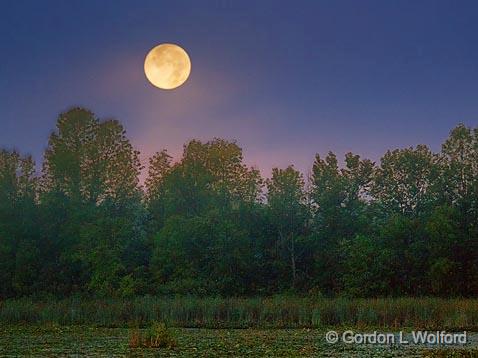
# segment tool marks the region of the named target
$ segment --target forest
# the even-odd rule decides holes
[[[59,115],[55,131],[50,135],[41,165],[37,165],[31,156],[9,149],[0,149],[0,298],[50,295],[61,298],[79,294],[95,297],[126,297],[150,295],[245,296],[265,296],[277,294],[311,294],[327,297],[390,297],[417,296],[472,297],[478,295],[478,129],[459,125],[452,130],[437,154],[424,145],[388,150],[377,163],[348,152],[343,161],[332,152],[316,155],[310,175],[305,176],[292,166],[272,169],[271,178],[263,178],[258,170],[244,164],[242,150],[236,142],[216,138],[206,142],[192,140],[184,145],[182,157],[174,161],[165,149],[154,154],[144,168],[122,125],[114,119],[101,120],[87,109],[73,108]],[[144,169],[147,175],[143,186],[139,178]]]

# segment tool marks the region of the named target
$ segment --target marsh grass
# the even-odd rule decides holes
[[[356,327],[435,329],[478,330],[478,299],[404,298],[356,299],[339,298],[335,299],[285,296],[279,296],[264,298],[230,298],[160,297],[146,296],[128,299],[85,299],[73,298],[48,302],[29,299],[13,299],[0,302],[0,324],[15,324],[28,323],[68,325],[94,325],[104,327],[148,327],[155,321],[164,322],[171,327],[204,328],[245,328],[249,327],[272,328],[321,328],[333,326]]]
[[[177,339],[174,332],[169,328],[162,322],[153,322],[150,327],[145,330],[141,330],[138,328],[134,329],[130,332],[129,341],[129,348],[139,348],[143,347],[148,348],[165,348],[172,349],[177,347]]]

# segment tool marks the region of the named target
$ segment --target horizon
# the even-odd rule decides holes
[[[158,153],[165,149],[172,158],[173,163],[180,163],[183,153],[184,147],[191,141],[198,140],[203,143],[207,143],[216,139],[223,139],[236,144],[241,148],[244,162],[248,167],[258,169],[262,177],[269,179],[274,168],[284,169],[289,166],[293,167],[301,173],[306,181],[311,174],[312,166],[317,155],[323,158],[330,152],[334,153],[337,157],[339,168],[344,168],[344,163],[345,154],[349,153],[358,154],[362,160],[367,159],[372,161],[375,166],[380,166],[383,155],[388,151],[392,151],[396,149],[416,148],[419,145],[425,145],[433,154],[439,154],[443,144],[449,136],[453,129],[462,125],[468,128],[472,128],[463,123],[457,123],[457,125],[451,128],[446,136],[436,150],[426,143],[417,143],[406,146],[390,148],[386,148],[384,152],[378,155],[376,159],[363,156],[351,150],[340,155],[332,150],[324,152],[317,152],[310,158],[310,165],[304,170],[297,167],[293,161],[286,165],[282,166],[273,166],[265,170],[254,163],[249,162],[246,154],[247,148],[244,148],[239,141],[233,138],[228,138],[214,137],[202,139],[195,138],[191,138],[186,141],[176,153],[173,153],[167,148],[159,148],[153,151],[150,155],[146,155],[137,148],[132,141],[133,148],[139,151],[139,155],[142,166],[141,172],[139,176],[140,185],[143,187],[148,174],[149,161],[155,153]],[[15,151],[22,155],[32,156],[35,162],[36,171],[36,175],[41,174],[45,151],[48,147],[48,137],[43,150],[37,157],[31,153],[23,151],[22,148],[16,146],[10,147],[2,146],[0,149],[11,150]],[[92,108],[86,108],[78,106],[71,106],[66,110],[58,114],[57,118],[62,114],[68,112],[69,110],[78,108],[87,110],[92,112],[100,122],[112,119],[117,120],[124,127],[122,121],[118,118],[112,117],[102,118],[98,117]],[[56,125],[49,133],[49,136],[57,131]],[[131,140],[128,136],[128,129],[124,128],[127,138]]]

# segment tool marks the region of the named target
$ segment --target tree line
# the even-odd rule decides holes
[[[324,157],[317,154],[310,175],[306,177],[292,166],[273,169],[270,179],[263,179],[258,170],[244,164],[241,148],[234,142],[218,139],[207,142],[193,140],[186,144],[181,158],[174,162],[165,149],[150,157],[144,187],[139,182],[142,165],[121,124],[116,120],[100,120],[87,109],[75,108],[59,115],[56,129],[50,136],[44,155],[41,173],[37,174],[33,157],[4,149],[0,151],[0,298],[46,293],[61,296],[84,294],[99,296],[128,296],[150,294],[239,295],[265,295],[287,292],[368,297],[433,295],[442,296],[472,296],[478,294],[478,129],[459,125],[450,132],[439,153],[433,153],[426,145],[386,151],[378,164],[348,152],[341,167],[334,153],[330,152]]]

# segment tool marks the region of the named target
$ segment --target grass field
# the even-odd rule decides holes
[[[65,327],[53,326],[38,327],[39,326],[12,326],[0,328],[0,356],[48,356],[52,357],[69,356],[102,356],[107,357],[138,356],[222,357],[226,356],[235,357],[346,357],[446,357],[453,353],[455,357],[478,357],[476,347],[460,348],[454,351],[427,348],[422,346],[369,346],[337,344],[331,345],[325,342],[323,330],[306,329],[176,329],[178,345],[175,349],[153,349],[141,348],[133,349],[128,347],[128,328],[99,328],[84,326]]]

